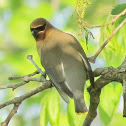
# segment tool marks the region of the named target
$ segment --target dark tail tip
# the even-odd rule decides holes
[[[88,111],[83,113],[77,113],[76,111],[76,115],[82,115],[80,114],[84,115],[87,115],[88,113]]]
[[[79,113],[77,114],[82,113],[83,113],[83,114],[88,112],[88,110],[85,104],[84,98],[82,96],[81,98],[75,99],[74,98],[75,105],[75,109],[76,113]]]

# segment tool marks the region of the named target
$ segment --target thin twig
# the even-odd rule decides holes
[[[23,78],[23,81],[22,82],[18,82],[13,84],[9,84],[1,86],[0,85],[0,89],[12,88],[14,90],[18,87],[22,86],[29,82],[30,81],[45,82],[46,80],[46,73],[41,70],[34,61],[33,58],[33,56],[32,55],[28,55],[27,58],[28,59],[30,60],[37,69],[36,71],[27,75],[20,76],[14,77],[10,77],[7,79],[12,80]],[[39,74],[40,73],[43,75],[39,78],[34,78],[30,76],[35,76],[33,75]]]
[[[15,114],[17,113],[18,108],[20,104],[14,104],[14,107],[13,108],[4,122],[1,123],[0,126],[8,126],[9,123],[11,119],[14,115]]]
[[[120,29],[126,22],[126,17],[121,23],[112,33],[107,39],[104,43],[98,50],[94,56],[89,57],[89,61],[93,63],[95,63],[95,61],[97,57],[108,43],[113,37]]]
[[[26,76],[29,77],[33,76],[40,73],[38,71],[37,69],[36,71],[27,75],[19,76],[11,77],[7,78],[10,80],[14,80],[26,77]]]
[[[0,89],[4,89],[11,88],[14,90],[19,87],[24,85],[31,81],[42,82],[46,81],[45,80],[44,78],[44,81],[42,77],[36,78],[30,77],[29,78],[26,74],[23,79],[25,80],[17,83],[4,85],[2,86],[0,86]],[[12,76],[12,78],[13,78],[13,77]]]
[[[110,16],[115,17],[113,20],[105,24],[99,25],[91,25],[86,22],[87,21],[82,20],[82,21],[86,26],[88,28],[95,28],[102,27],[112,24],[117,21],[118,18],[126,14],[126,9],[124,9],[120,14],[116,15],[112,15]]]
[[[29,83],[27,81],[23,81],[21,82],[16,83],[12,84],[9,84],[1,86],[0,85],[0,89],[3,89],[12,88],[13,90],[20,86],[25,85],[23,84]]]
[[[39,73],[41,73],[42,76],[40,76],[44,79],[45,78],[46,80],[46,72],[41,70],[38,66],[33,59],[33,56],[31,55],[29,55],[28,54],[27,59],[29,59],[36,68]]]
[[[41,82],[44,84],[39,87],[25,94],[18,97],[16,97],[8,101],[1,104],[0,105],[0,109],[1,109],[9,105],[14,104],[14,107],[13,108],[7,117],[5,121],[0,124],[0,126],[8,126],[9,123],[11,119],[17,111],[17,110],[19,106],[22,102],[23,101],[28,98],[44,90],[52,87],[51,81],[46,80],[44,76],[45,72],[41,71],[41,70],[33,60],[31,55],[27,57],[35,66],[37,69],[38,70],[30,74],[22,76],[15,77],[11,77],[8,79],[13,80],[23,78],[23,81],[21,82],[16,83],[12,84],[11,84],[0,86],[0,89],[12,88],[13,90],[25,84],[30,82],[31,81]],[[30,76],[35,76],[33,75],[37,74],[39,73],[44,74],[40,77],[38,78],[34,78]]]
[[[8,126],[9,123],[11,119],[17,111],[17,110],[19,106],[22,102],[23,101],[28,98],[42,91],[52,87],[52,85],[50,81],[46,81],[45,83],[44,81],[44,84],[37,88],[21,96],[17,97],[15,97],[15,98],[8,101],[4,103],[0,104],[0,109],[1,109],[9,105],[14,104],[14,107],[13,108],[7,117],[5,121],[0,124],[0,126]]]
[[[15,97],[15,98],[8,101],[4,103],[0,104],[0,109],[1,109],[9,105],[19,103],[32,96],[42,91],[52,87],[52,85],[50,81],[47,81],[42,84],[44,85],[42,85],[27,93],[18,97]]]
[[[36,68],[38,72],[39,72],[43,75],[45,75],[45,73],[39,68],[35,62],[34,63],[33,56],[32,55],[28,55],[27,58],[28,59],[29,59]]]

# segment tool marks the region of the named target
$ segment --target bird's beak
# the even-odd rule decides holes
[[[31,33],[32,33],[33,36],[35,33],[34,29]]]
[[[38,31],[37,33],[37,30],[33,29],[35,30],[31,31],[32,35],[37,35]]]

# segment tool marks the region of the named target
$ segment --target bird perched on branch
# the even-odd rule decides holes
[[[44,67],[47,74],[60,94],[63,99],[66,103],[70,103],[69,102],[68,96],[74,99],[75,105],[75,109],[76,113],[86,113],[88,110],[85,104],[84,95],[83,97],[84,91],[84,87],[86,79],[89,78],[91,84],[94,88],[94,79],[92,70],[85,53],[83,49],[78,41],[75,37],[70,34],[63,32],[55,27],[45,19],[43,18],[37,18],[32,22],[30,26],[32,34],[34,37],[36,41],[37,48],[40,58],[42,66]]]

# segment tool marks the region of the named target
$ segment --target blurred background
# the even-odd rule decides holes
[[[45,18],[51,22],[54,26],[61,30],[72,34],[79,40],[85,51],[88,56],[90,56],[94,54],[100,46],[112,32],[113,29],[119,25],[120,21],[119,19],[114,25],[111,25],[101,28],[90,29],[93,34],[95,39],[89,36],[88,49],[87,48],[85,40],[85,31],[82,32],[82,37],[77,36],[80,30],[77,22],[75,11],[76,5],[77,0],[0,0],[0,85],[8,84],[13,83],[18,81],[9,81],[8,78],[10,76],[18,76],[28,74],[34,72],[36,69],[26,58],[27,55],[33,55],[33,58],[38,65],[42,69],[36,48],[36,44],[34,39],[31,34],[30,29],[30,23],[35,19],[39,17]],[[77,116],[74,112],[74,105],[72,99],[69,105],[68,105],[62,100],[55,88],[51,88],[28,99],[21,104],[16,115],[12,119],[9,126],[53,126],[81,126],[85,116],[81,115]],[[103,88],[100,99],[101,99],[100,103],[98,107],[98,115],[94,121],[91,126],[126,126],[126,119],[122,117],[123,111],[123,107],[122,88],[121,84],[113,82]],[[125,56],[126,44],[126,26],[124,26],[114,37],[97,59],[95,64],[91,64],[93,68],[112,66],[115,67],[119,66],[122,62]],[[112,18],[110,17],[111,11],[117,4],[122,4],[126,3],[126,0],[89,0],[93,5],[88,6],[86,10],[84,19],[90,24],[102,24],[110,21]],[[10,89],[0,90],[0,104],[16,96],[19,96],[39,86],[41,83],[33,82],[29,82],[31,83],[16,89],[14,92]],[[0,111],[0,122],[5,120],[6,117],[12,108],[14,106],[8,106]],[[86,90],[84,95],[88,107],[89,105],[89,95]],[[86,87],[89,86],[88,80]]]

